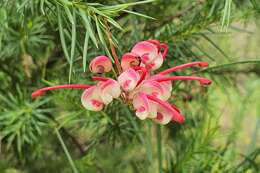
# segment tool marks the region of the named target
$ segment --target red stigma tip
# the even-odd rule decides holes
[[[179,124],[183,124],[185,122],[185,118],[182,116],[181,116],[177,119],[179,120],[173,120],[175,121],[179,123]]]
[[[200,62],[199,65],[201,67],[208,67],[208,62]]]
[[[211,80],[205,79],[200,81],[201,85],[206,85],[204,86],[209,85],[213,82]]]
[[[38,91],[33,92],[31,95],[32,98],[35,98],[41,96],[45,94],[45,92],[40,90],[36,90]]]

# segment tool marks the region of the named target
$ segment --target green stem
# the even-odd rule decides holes
[[[143,135],[143,133],[138,125],[135,120],[133,116],[127,107],[124,105],[123,108],[126,113],[127,118],[129,119],[132,126],[136,132],[137,134],[137,136],[140,141],[144,146],[145,144],[144,138],[145,139]]]
[[[158,159],[158,163],[159,173],[163,173],[162,166],[162,152],[161,137],[161,126],[159,125],[156,126],[157,142],[157,149]]]
[[[69,153],[67,148],[60,134],[58,129],[56,128],[55,127],[55,132],[57,136],[58,140],[59,138],[59,142],[60,142],[62,147],[69,162],[72,168],[74,173],[78,173],[78,171],[70,155],[70,153]]]
[[[148,127],[147,132],[146,139],[147,137],[146,144],[146,152],[149,163],[149,164],[152,163],[153,158],[152,147],[152,140],[151,142],[152,137],[151,133],[152,129],[152,125],[151,122],[148,121],[147,124]]]

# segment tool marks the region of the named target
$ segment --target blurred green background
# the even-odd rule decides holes
[[[36,0],[0,0],[0,7],[0,173],[63,173],[76,172],[105,173],[158,172],[162,173],[197,172],[245,172],[250,173],[259,172],[260,168],[260,63],[260,2],[256,0],[174,0],[140,1],[120,0],[102,1]],[[137,41],[148,39],[157,39],[168,44],[170,48],[166,61],[161,69],[193,61],[209,61],[210,67],[205,69],[192,68],[175,73],[177,75],[197,74],[213,80],[212,85],[206,88],[192,82],[174,83],[172,97],[170,101],[179,107],[187,121],[182,125],[171,123],[165,126],[159,126],[148,120],[142,121],[136,118],[133,109],[116,100],[100,112],[91,112],[84,109],[80,102],[81,91],[64,90],[52,92],[39,99],[31,99],[31,92],[41,87],[67,83],[80,83],[93,84],[88,66],[90,59],[102,54],[110,55],[105,22],[110,26],[119,56],[130,50]],[[157,134],[160,128],[161,134]]]

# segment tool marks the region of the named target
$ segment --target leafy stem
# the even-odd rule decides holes
[[[122,73],[122,69],[119,61],[119,58],[116,52],[115,45],[112,39],[112,33],[108,24],[107,20],[105,20],[106,30],[107,40],[108,38],[109,43],[113,58],[115,62],[118,74]]]

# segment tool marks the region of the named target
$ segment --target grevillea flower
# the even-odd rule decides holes
[[[32,93],[32,97],[42,96],[46,91],[66,88],[77,89],[85,89],[81,97],[81,101],[84,107],[88,110],[95,111],[99,111],[101,110],[115,99],[120,97],[127,104],[131,104],[135,111],[137,117],[142,120],[147,119],[151,119],[156,122],[162,124],[166,124],[172,121],[180,123],[184,122],[184,117],[176,106],[166,101],[171,97],[172,87],[172,81],[183,81],[190,80],[197,81],[202,85],[208,85],[212,82],[206,78],[195,76],[171,76],[171,73],[181,69],[194,66],[203,67],[208,67],[208,62],[193,62],[169,68],[156,74],[153,71],[159,68],[162,64],[168,51],[168,47],[166,43],[161,43],[157,40],[147,40],[139,42],[132,48],[130,52],[123,55],[121,61],[121,66],[123,71],[121,74],[117,74],[116,79],[109,78],[102,76],[93,76],[92,79],[98,82],[97,84],[92,86],[88,85],[70,84],[72,85],[61,85],[43,88]],[[112,62],[107,56],[98,56],[91,61],[89,67],[91,72],[101,74],[111,71],[112,67]]]

